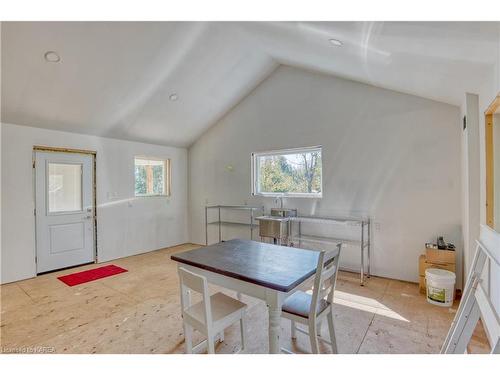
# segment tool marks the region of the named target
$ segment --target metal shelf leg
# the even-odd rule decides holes
[[[365,225],[363,221],[361,224],[361,242],[360,246],[361,252],[361,258],[360,277],[360,285],[363,286],[364,284],[364,227]]]
[[[206,246],[208,246],[208,207],[205,207],[205,223],[206,239]]]
[[[367,277],[369,278],[371,275],[371,246],[372,242],[371,233],[371,220],[368,220],[367,234],[368,240],[368,248],[367,252],[368,264],[368,268]]]
[[[221,231],[221,209],[219,206],[218,211],[218,222],[219,238],[219,244],[222,240]]]

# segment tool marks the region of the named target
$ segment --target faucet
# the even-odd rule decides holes
[[[280,207],[282,210],[283,206],[283,201],[284,195],[280,195],[280,196],[276,198],[275,202],[278,203],[278,199],[280,203],[279,209]]]

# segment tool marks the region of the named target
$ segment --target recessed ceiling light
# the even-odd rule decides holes
[[[169,97],[169,98],[171,101],[175,101],[178,100],[178,95],[176,93],[172,93]]]
[[[44,55],[44,59],[48,62],[56,63],[61,61],[61,59],[57,52],[53,51],[47,51]]]
[[[343,42],[337,39],[332,39],[334,38],[330,39],[329,38],[329,42],[333,45],[339,47],[343,45]]]

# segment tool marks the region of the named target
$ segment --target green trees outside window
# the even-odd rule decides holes
[[[162,195],[168,195],[168,175],[167,177],[168,169],[168,164],[169,160],[150,160],[136,157],[135,160],[135,196]]]
[[[256,155],[257,171],[257,193],[266,194],[278,193],[289,194],[321,195],[322,181],[322,164],[321,149],[314,149],[316,150],[293,153],[282,152],[284,153],[275,152],[271,154]]]

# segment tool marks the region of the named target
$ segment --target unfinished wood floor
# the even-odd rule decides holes
[[[179,299],[179,289],[176,265],[170,258],[170,254],[198,247],[194,245],[183,245],[108,262],[126,268],[129,272],[70,288],[58,280],[58,276],[96,267],[91,265],[44,275],[35,278],[1,286],[0,346],[3,353],[16,352],[71,353],[183,353],[184,347]],[[419,292],[416,284],[374,277],[363,288],[359,285],[357,275],[343,272],[339,276],[335,298],[335,325],[339,352],[344,353],[438,353],[457,307],[450,309],[430,305]],[[248,303],[247,353],[268,353],[267,324],[267,310],[263,302],[244,296],[244,302]],[[299,332],[296,343],[291,344],[289,322],[282,320],[281,346],[300,353],[310,351],[308,338]],[[235,325],[226,331],[225,341],[217,346],[217,353],[231,353],[239,349],[239,327]],[[482,352],[488,348],[480,332],[474,343],[474,351]],[[330,348],[320,342],[321,351],[329,354]],[[324,335],[328,336],[326,323],[323,328]],[[233,296],[235,292],[223,291]],[[222,289],[213,287],[212,291]]]

